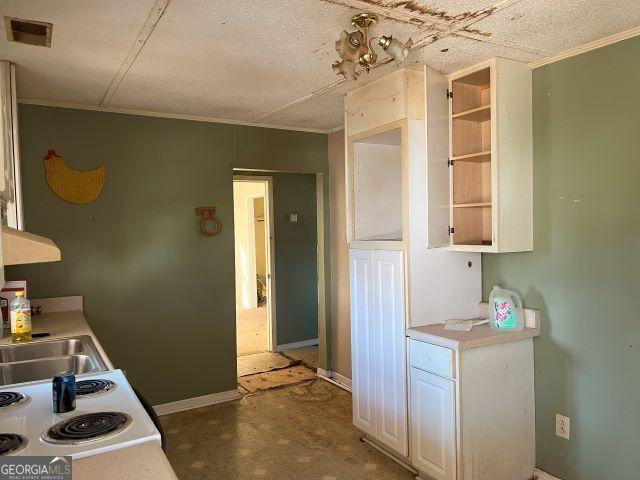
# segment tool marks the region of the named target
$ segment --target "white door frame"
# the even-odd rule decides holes
[[[264,206],[265,214],[265,242],[267,294],[267,306],[268,350],[274,352],[277,345],[276,326],[275,291],[275,250],[273,212],[273,179],[269,176],[256,176],[234,175],[233,182],[246,182],[261,183],[265,184]],[[253,251],[255,252],[255,226],[253,220],[253,198],[260,197],[263,195],[248,195],[245,200],[251,205],[247,205],[247,215],[251,215],[249,240],[250,244],[254,245]],[[253,277],[255,280],[255,254],[250,261],[250,270],[254,273]],[[254,280],[253,289],[254,293],[256,288]]]
[[[259,193],[255,193],[246,194],[244,198],[246,203],[245,208],[247,227],[247,243],[249,250],[252,254],[249,260],[249,279],[251,279],[249,286],[249,296],[251,300],[251,308],[257,308],[257,286],[256,282],[257,274],[257,270],[256,255],[257,257],[255,238],[255,217],[254,200],[257,198],[264,198],[266,194],[266,191],[265,194]],[[265,231],[265,263],[266,261],[266,250],[267,246],[266,241],[266,228]]]

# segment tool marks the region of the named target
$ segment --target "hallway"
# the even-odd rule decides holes
[[[267,333],[268,329],[267,324],[267,311],[266,307],[260,307],[256,308],[237,308],[236,316],[237,340],[237,355],[239,356],[264,352],[268,350],[268,346]]]

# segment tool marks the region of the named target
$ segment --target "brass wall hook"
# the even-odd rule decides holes
[[[197,222],[197,229],[200,234],[207,237],[212,237],[220,233],[221,228],[219,221],[215,218],[216,206],[211,206],[209,207],[199,207],[195,208],[195,213],[200,216]]]

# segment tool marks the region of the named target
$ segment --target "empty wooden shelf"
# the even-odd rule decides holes
[[[489,202],[479,202],[475,203],[457,204],[452,205],[455,208],[468,208],[491,207],[491,203]]]
[[[483,122],[491,119],[491,105],[485,105],[479,107],[470,109],[466,111],[451,115],[454,120],[464,120],[478,122]]]
[[[488,151],[476,152],[463,155],[453,156],[451,159],[454,161],[482,162],[491,161],[491,152],[489,149]]]

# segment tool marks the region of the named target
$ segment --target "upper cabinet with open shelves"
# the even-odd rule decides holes
[[[427,132],[428,184],[449,182],[448,192],[438,188],[428,189],[428,246],[432,248],[446,246],[454,250],[486,252],[508,252],[533,250],[532,163],[532,121],[531,70],[526,64],[497,58],[450,75],[437,84],[449,83],[446,91],[427,87],[426,125],[440,125]],[[428,144],[444,142],[440,134],[443,122],[447,122],[449,151],[446,160],[442,149],[430,149]],[[445,224],[445,215],[438,215],[436,209],[445,204],[449,204],[449,214]],[[448,110],[447,119],[443,118],[442,112]]]

